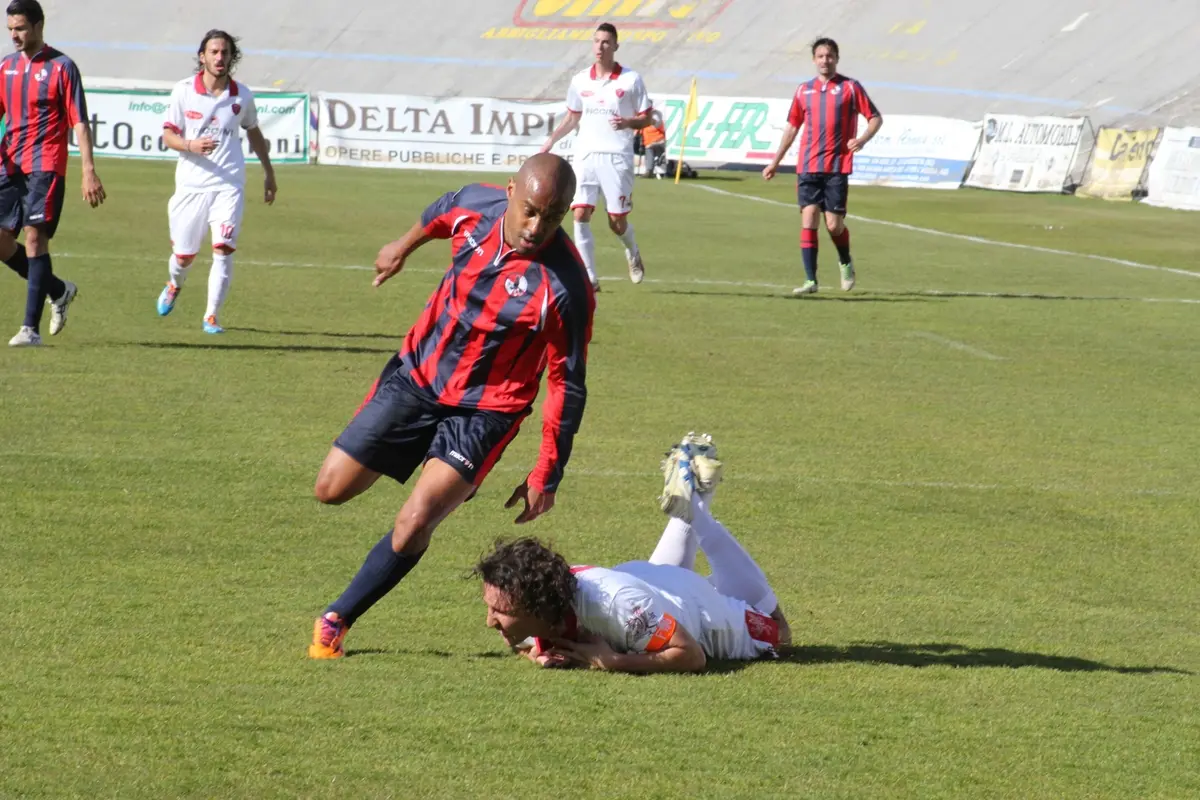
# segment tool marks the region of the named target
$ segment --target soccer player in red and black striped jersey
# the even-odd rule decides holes
[[[845,224],[848,190],[848,176],[853,172],[853,157],[880,129],[883,119],[861,84],[854,79],[838,74],[839,50],[836,41],[821,37],[812,44],[813,61],[818,71],[817,77],[799,86],[794,95],[781,145],[773,160],[763,171],[763,178],[771,180],[799,131],[803,128],[797,168],[798,202],[802,211],[801,249],[806,282],[793,293],[800,295],[817,293],[817,230],[822,212],[829,233],[838,251],[842,289],[848,291],[855,286],[856,275],[850,252],[850,236]],[[860,114],[868,120],[867,130],[861,138],[856,134]]]
[[[374,547],[346,591],[315,621],[311,658],[341,658],[346,631],[418,563],[440,521],[472,496],[530,413],[544,371],[549,393],[544,403],[542,447],[535,467],[509,498],[506,508],[524,502],[516,523],[528,522],[551,509],[585,408],[587,352],[596,300],[580,255],[560,226],[577,187],[571,165],[554,154],[539,154],[529,159],[505,188],[473,184],[443,196],[429,207],[405,236],[383,248],[376,262],[376,287],[399,272],[412,251],[434,239],[450,239],[454,260],[397,354],[389,361],[362,406],[330,450],[316,480],[315,494],[322,503],[341,504],[370,488],[382,474],[404,483],[420,465],[422,472],[390,530]]]
[[[43,305],[48,297],[52,305],[51,335],[59,333],[65,325],[68,307],[78,291],[73,283],[63,281],[54,275],[48,245],[58,226],[64,200],[69,131],[74,130],[83,166],[82,190],[84,199],[94,208],[105,200],[105,191],[94,169],[91,134],[80,72],[72,60],[43,41],[44,13],[37,0],[14,0],[7,7],[7,26],[17,51],[0,61],[0,112],[6,119],[6,129],[0,148],[0,259],[27,281],[27,296],[24,322],[9,346],[32,346],[41,345],[40,327]],[[16,234],[24,228],[24,246],[16,243]]]

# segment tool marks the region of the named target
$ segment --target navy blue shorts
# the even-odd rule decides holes
[[[823,173],[801,173],[797,179],[797,198],[801,208],[812,205],[818,205],[823,212],[846,215],[848,192],[848,178],[847,174]]]
[[[456,469],[464,479],[478,487],[498,461],[507,446],[517,434],[522,420],[531,412],[509,413],[445,406],[431,399],[417,387],[402,368],[397,354],[388,363],[356,414],[333,444],[366,467],[404,484],[417,468],[431,458],[443,461]]]
[[[16,233],[28,225],[42,225],[48,238],[53,238],[59,223],[65,196],[65,178],[52,171],[38,171],[26,175],[18,171],[13,171],[8,175],[0,178],[0,228]]]

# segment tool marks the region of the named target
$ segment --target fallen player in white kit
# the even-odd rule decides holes
[[[774,593],[758,565],[725,527],[711,516],[712,493],[721,478],[721,465],[710,437],[690,434],[669,453],[664,465],[665,485],[660,505],[671,518],[650,560],[629,562],[610,569],[591,566],[571,566],[556,552],[531,537],[500,544],[476,565],[473,573],[482,579],[488,626],[498,630],[507,643],[541,666],[582,666],[633,673],[701,671],[709,660],[751,660],[773,654],[778,646],[790,644],[790,631]],[[714,572],[706,579],[693,570],[697,549],[703,551]]]

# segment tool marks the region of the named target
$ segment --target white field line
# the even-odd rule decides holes
[[[852,215],[847,215],[847,219],[935,236],[991,246],[1011,248],[1052,255],[1085,259],[1139,269],[1160,271],[1192,278],[1200,278],[1199,272],[1148,264],[1119,258],[995,240],[963,234],[959,234],[894,222]],[[730,197],[782,207],[795,210],[795,205],[768,198],[763,198],[701,185],[693,185],[693,188]]]
[[[989,298],[1025,299],[1095,300],[1161,303],[1200,304],[1200,299],[1099,296],[1082,297],[1036,293],[1015,293],[942,290],[933,289],[902,292],[868,292],[875,295],[890,296],[968,297]],[[645,278],[644,284],[709,286],[737,288],[755,288],[790,292],[794,285],[763,282],[692,278]],[[256,260],[240,258],[235,262],[239,265],[279,268],[297,268],[360,271],[373,271],[373,267],[365,265]],[[166,262],[159,256],[67,253],[55,253],[54,258],[65,259],[145,262]],[[1103,257],[1000,242],[994,242],[1002,246],[1023,247],[1074,256],[1110,260]],[[917,228],[912,229],[937,235],[969,239],[984,243],[993,243],[988,240]],[[443,270],[407,266],[404,271],[421,274],[443,274]],[[1196,273],[1149,265],[1142,265],[1149,269],[1158,269],[1200,277],[1200,273]],[[600,276],[600,281],[624,283],[629,278],[622,276]],[[747,199],[787,206],[777,201],[722,192]],[[898,223],[882,222],[854,217],[852,218],[885,225],[899,225]],[[1134,262],[1119,262],[1128,265]]]
[[[929,332],[919,331],[914,331],[911,335],[936,343],[982,358],[989,360],[998,361],[1006,360],[1005,358],[961,342],[943,337]]]

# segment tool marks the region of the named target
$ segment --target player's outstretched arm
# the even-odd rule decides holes
[[[82,192],[84,200],[93,208],[103,203],[106,198],[106,192],[95,170],[93,147],[90,127],[86,122],[81,121],[73,126],[76,141],[79,147],[82,164]]]
[[[771,162],[763,169],[762,174],[765,180],[771,180],[775,175],[780,164],[793,143],[800,128],[789,123],[784,132],[781,144]]]
[[[426,226],[419,220],[401,238],[386,245],[381,249],[375,262],[376,275],[373,282],[373,286],[379,286],[401,271],[407,258],[416,250],[436,237],[427,234]]]
[[[554,130],[541,149],[543,153],[549,152],[559,140],[566,136],[576,129],[582,116],[581,112],[568,110],[567,114],[556,130]]]
[[[700,643],[681,625],[677,625],[671,639],[660,649],[654,652],[638,653],[618,653],[601,637],[592,637],[583,642],[555,641],[554,646],[546,653],[561,656],[572,662],[602,670],[642,674],[668,672],[682,673],[703,671],[708,661]]]
[[[251,149],[259,160],[264,170],[264,202],[269,205],[273,204],[277,191],[277,186],[274,169],[270,159],[269,147],[259,127],[255,126],[246,130],[247,140]]]

